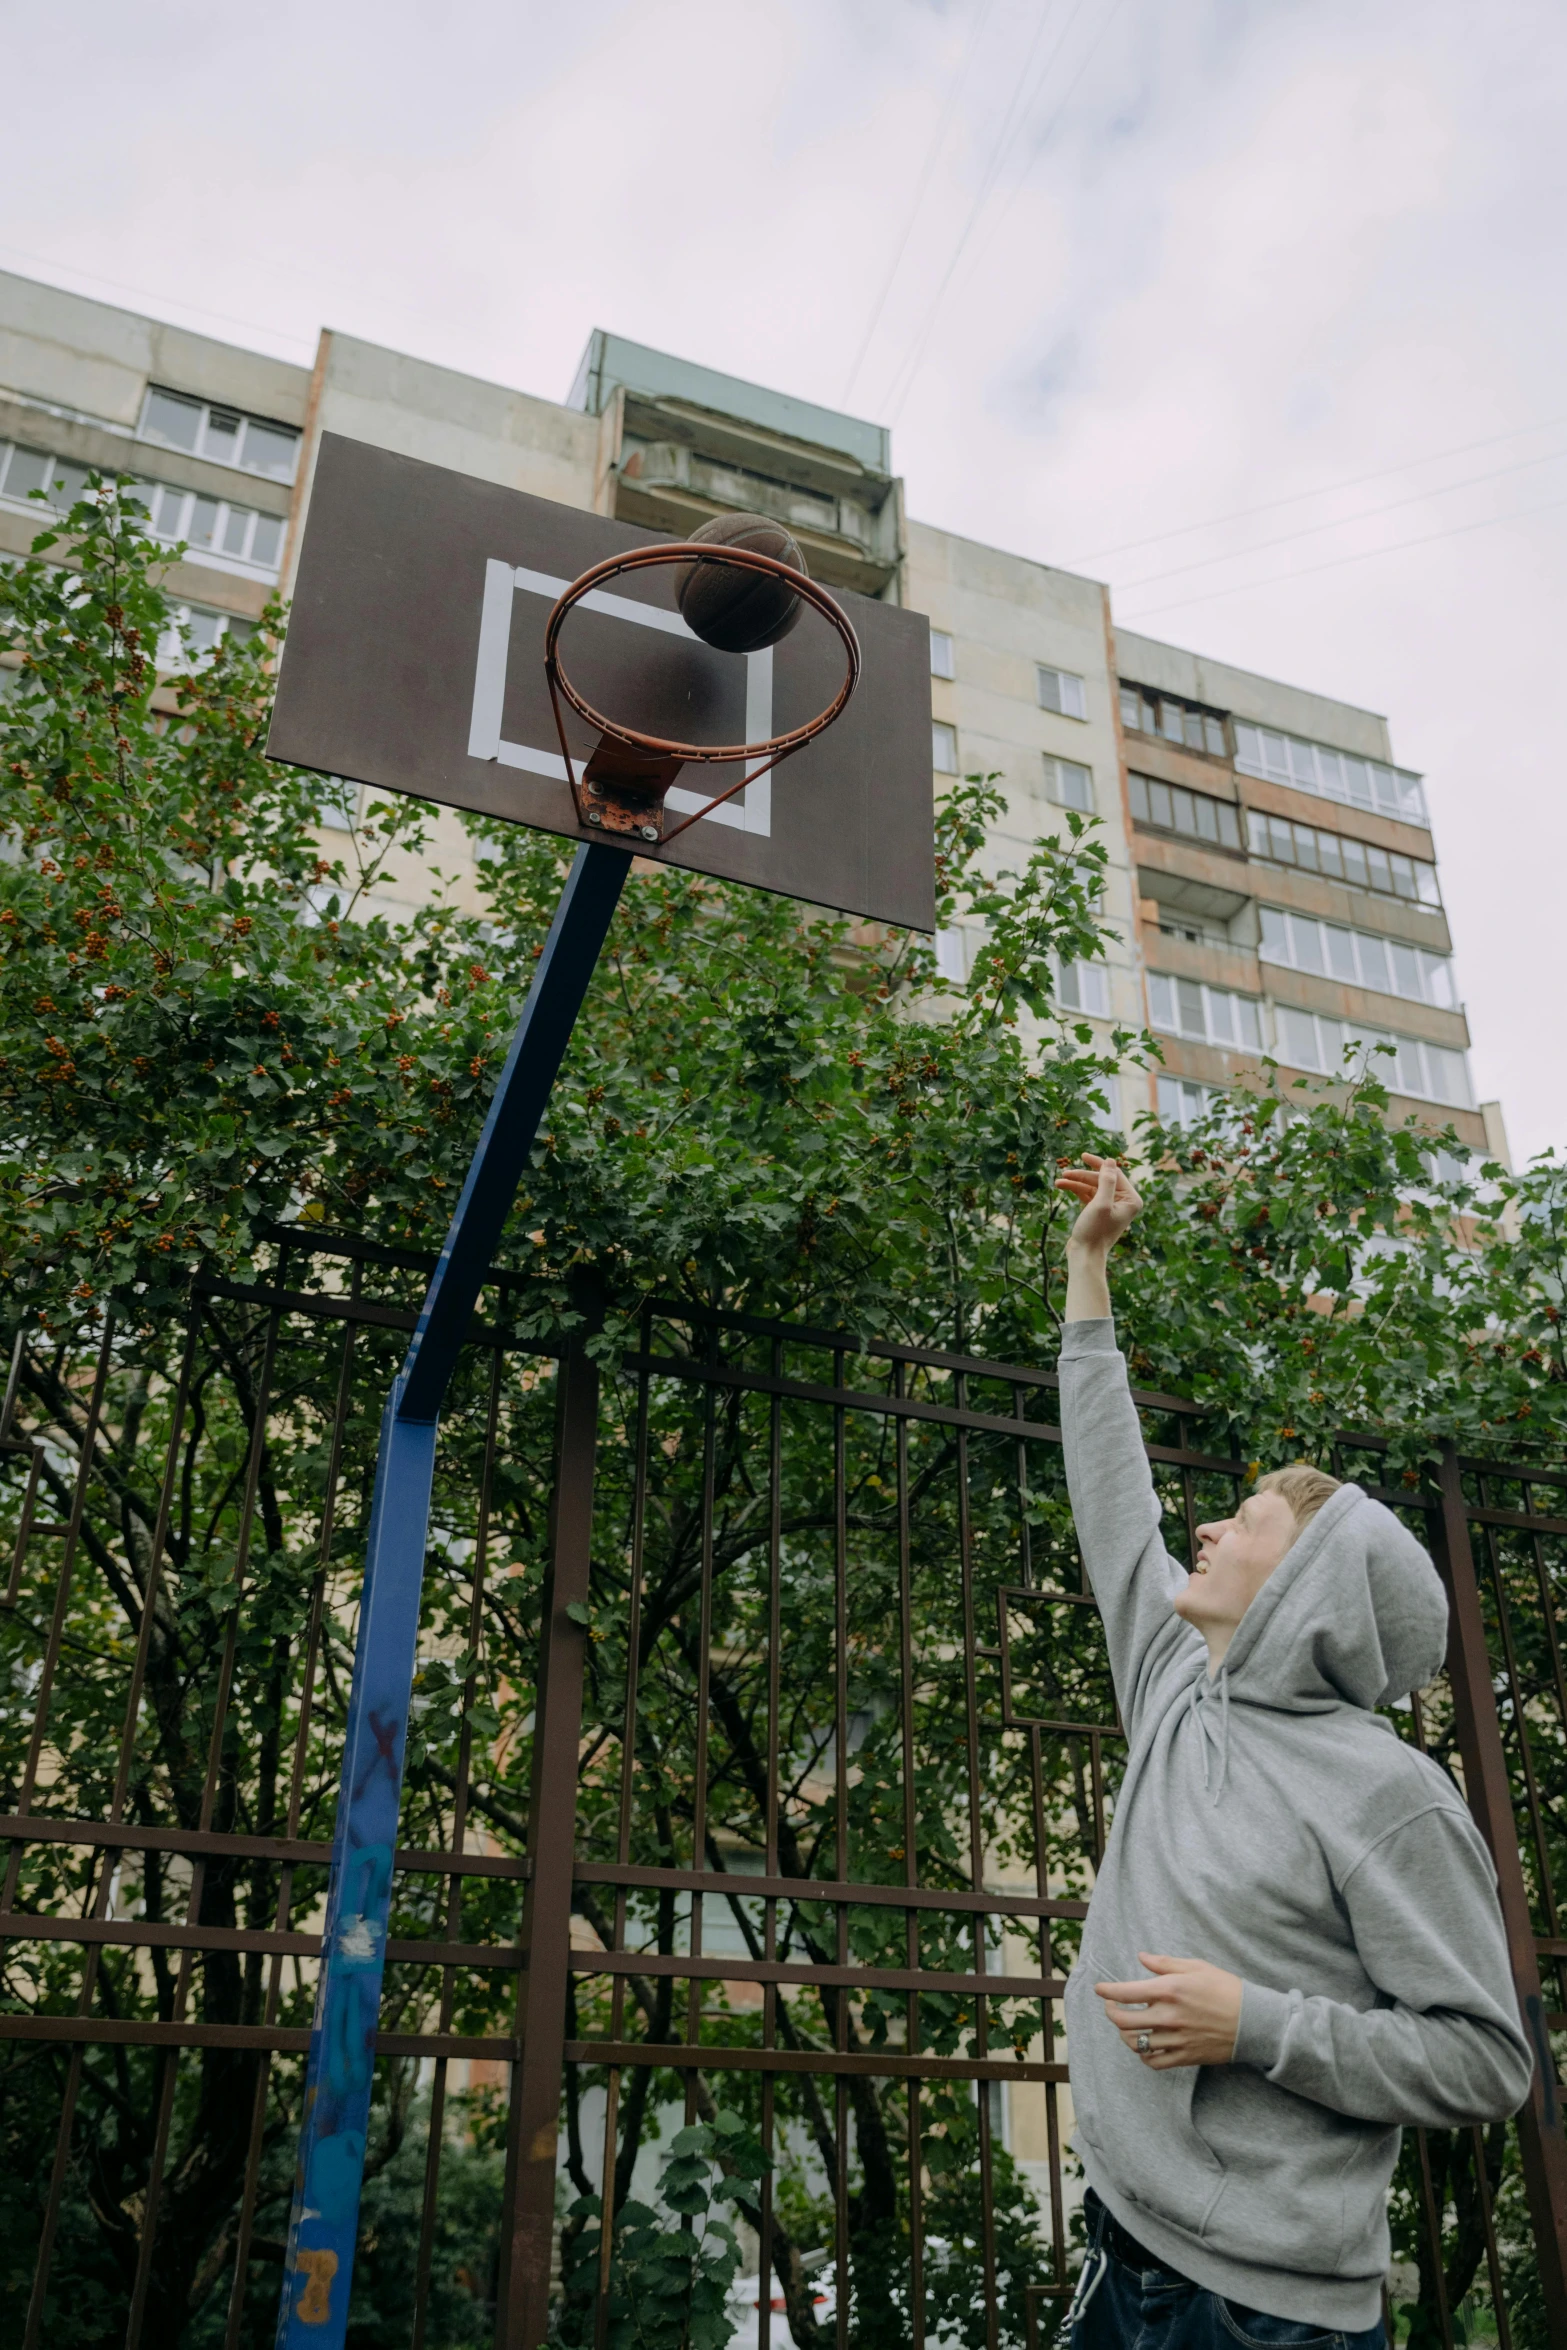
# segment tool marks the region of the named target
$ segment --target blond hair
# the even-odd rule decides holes
[[[1298,1532],[1303,1530],[1332,1495],[1341,1488],[1341,1481],[1307,1463],[1297,1462],[1260,1477],[1255,1490],[1279,1492],[1293,1515]]]

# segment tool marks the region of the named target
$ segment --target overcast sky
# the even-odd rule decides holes
[[[1566,10],[1521,0],[911,0],[446,0],[281,0],[241,9],[179,0],[0,8],[7,147],[0,264],[306,361],[321,323],[559,399],[593,325],[888,423],[915,516],[1113,582],[1117,615],[1154,634],[1388,714],[1397,759],[1427,774],[1480,1094],[1503,1100],[1516,1157],[1567,1143],[1567,1060],[1560,1009],[1566,818],[1552,741],[1567,573]]]

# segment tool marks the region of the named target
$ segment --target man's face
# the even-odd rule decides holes
[[[1270,1490],[1249,1495],[1233,1517],[1198,1526],[1198,1565],[1174,1603],[1175,1611],[1202,1631],[1237,1628],[1248,1606],[1281,1561],[1297,1536],[1294,1515],[1280,1493]]]

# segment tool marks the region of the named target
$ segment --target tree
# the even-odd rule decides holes
[[[373,799],[336,856],[322,848],[320,780],[265,760],[270,654],[281,617],[154,690],[167,609],[130,496],[93,491],[0,587],[5,633],[23,662],[3,709],[8,862],[0,866],[0,1095],[12,1148],[0,1164],[0,1301],[16,1337],[19,1406],[45,1495],[69,1511],[74,1457],[93,1461],[43,1748],[28,1758],[51,1583],[0,1618],[0,1772],[58,1810],[254,1835],[328,1833],[375,1427],[396,1337],[269,1319],[246,1290],[282,1248],[305,1281],[313,1242],[337,1232],[404,1256],[438,1245],[570,853],[521,829],[483,842],[478,915],[442,882],[406,921],[385,912],[385,876],[426,849],[419,809]],[[661,868],[629,886],[508,1233],[492,1315],[526,1347],[578,1327],[585,1275],[603,1296],[605,1397],[580,1839],[588,1855],[614,1850],[626,1678],[639,1673],[632,1857],[666,1862],[697,1834],[693,1706],[704,1573],[711,1616],[705,1858],[763,1844],[768,1727],[767,1412],[738,1392],[694,1415],[689,1391],[649,1394],[650,1507],[635,1652],[628,1631],[638,1385],[622,1362],[650,1300],[771,1315],[863,1335],[1048,1364],[1062,1295],[1056,1160],[1110,1146],[1104,1081],[1138,1047],[1060,1013],[1055,972],[1099,947],[1104,847],[1076,815],[1010,876],[986,868],[996,793],[978,777],[951,792],[938,818],[942,916],[983,923],[987,943],[966,989],[941,983],[926,943]],[[1553,1165],[1513,1180],[1388,1117],[1374,1072],[1337,1087],[1264,1086],[1187,1133],[1145,1128],[1151,1207],[1125,1248],[1117,1303],[1139,1375],[1202,1400],[1208,1449],[1262,1461],[1326,1454],[1346,1424],[1383,1437],[1410,1480],[1441,1438],[1560,1451],[1564,1202]],[[916,1758],[921,1881],[955,1887],[1033,1846],[1033,1762],[988,1728],[981,1783],[968,1771],[954,1544],[967,1511],[981,1608],[1012,1580],[1025,1527],[1041,1576],[1076,1577],[1069,1513],[1051,1463],[1018,1478],[1013,1443],[915,1429],[902,1462],[888,1427],[847,1437],[855,1770],[828,1770],[834,1647],[831,1460],[808,1425],[780,1439],[780,1536],[791,1609],[781,1690],[782,1872],[812,1876],[844,1837],[858,1877],[902,1881],[907,1721]],[[443,1843],[457,1789],[503,1848],[523,1832],[551,1443],[548,1380],[468,1364],[445,1422],[405,1818],[410,1842]],[[141,2049],[88,2052],[58,2266],[58,2339],[129,2294],[160,2096],[173,2098],[149,2314],[160,2339],[206,2340],[228,2286],[250,2130],[266,2144],[246,2326],[264,2338],[298,2092],[297,2067],[217,2048],[178,2069]],[[912,2140],[926,2181],[930,2305],[972,2333],[978,2109],[957,2094],[854,2077],[849,2131],[804,2073],[778,2090],[791,2175],[778,2178],[771,2245],[797,2343],[819,2341],[808,2263],[832,2244],[841,2178],[859,2338],[903,2341]],[[183,1999],[216,2022],[305,2019],[309,1989],[252,1960],[11,1944],[4,2004],[171,2016]],[[389,2073],[378,2110],[376,2225],[361,2266],[355,2323],[371,2329],[406,2290],[409,2088]],[[64,2057],[17,2042],[5,2089],[15,2257],[65,2084]],[[1049,1871],[1086,1889],[1099,1834],[1081,1739],[1042,1743]],[[308,1916],[320,1871],[218,1856],[200,1888],[203,1922],[271,1926],[283,1899]],[[900,2000],[780,1997],[779,2034],[875,2052],[904,2028]],[[587,2068],[568,2078],[564,2329],[577,2325],[599,2216],[581,2145]],[[760,2098],[738,2074],[722,2111],[699,2076],[675,2189],[721,2193],[730,2119],[754,2141]],[[626,2088],[613,2187],[619,2213],[686,2082],[643,2066]],[[1022,2339],[1033,2206],[1004,2154],[994,2166],[1005,2323]],[[34,1846],[19,1865],[18,1907],[90,1907],[104,1888],[65,1846]],[[1018,1633],[1042,1687],[1059,1693],[1098,1669],[1082,1617]],[[157,1924],[190,1892],[154,1849],[126,1857],[116,1903]],[[626,1980],[627,2030],[678,2040],[670,1975]],[[516,1888],[482,1878],[463,1892],[462,1933],[505,1941]],[[446,1933],[444,1894],[402,1882],[394,1934]],[[975,2032],[962,2001],[922,2001],[928,2047],[955,2054]],[[434,2013],[441,1970],[403,1967],[390,1983],[395,2018]],[[927,1635],[912,1689],[895,1662],[903,1575]],[[504,1987],[462,1989],[459,2029],[504,2029]],[[489,2286],[465,2253],[447,2332],[462,2341]],[[796,1903],[786,1929],[794,1953],[829,1957],[829,1922]],[[622,2257],[669,2264],[671,2229],[635,2216]],[[712,1992],[695,2028],[731,2042],[760,2026]],[[650,1950],[672,1957],[683,1925],[666,1898],[640,1914]],[[474,1499],[490,1461],[492,1574],[480,1588]],[[963,1928],[930,1935],[923,1963],[984,1963]],[[1036,2041],[1037,2002],[993,2014],[1001,2045]],[[588,1978],[575,2037],[599,2035],[613,1995]],[[875,1920],[855,1925],[857,1957],[902,1962]],[[144,1692],[119,1766],[128,1669],[139,1654]],[[738,1891],[725,1907],[755,1949],[756,1918]],[[907,1560],[899,1549],[899,1477],[913,1499]]]

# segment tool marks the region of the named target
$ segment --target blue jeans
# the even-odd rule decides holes
[[[1385,2350],[1385,2333],[1380,2321],[1369,2330],[1347,2333],[1251,2310],[1197,2286],[1154,2258],[1120,2227],[1091,2189],[1085,2200],[1090,2248],[1074,2306],[1077,2312],[1069,2337],[1069,2350]]]

